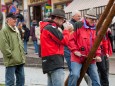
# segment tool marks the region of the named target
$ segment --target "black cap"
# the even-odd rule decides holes
[[[54,16],[65,18],[65,11],[61,9],[54,9],[54,10],[51,15]]]
[[[17,18],[18,16],[12,13],[8,13],[6,17],[7,18]]]

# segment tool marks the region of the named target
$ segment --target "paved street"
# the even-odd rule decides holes
[[[39,67],[25,67],[25,74],[26,82],[25,80],[26,86],[46,86],[47,82],[47,76],[46,75],[42,73],[42,69]],[[114,53],[110,60],[110,80],[109,78],[110,82],[110,86],[115,86],[115,55]],[[3,83],[4,85],[5,79],[4,77],[5,73],[5,69],[3,65],[0,65],[0,83]],[[34,53],[34,49],[32,45],[31,47],[28,48],[28,53],[27,57],[30,57],[34,59],[37,58],[39,58],[37,54],[36,56]],[[83,80],[81,84],[81,86],[87,86],[84,80]],[[69,71],[65,70],[65,80],[68,75],[68,72]],[[1,53],[0,54],[0,58],[2,58],[3,57]]]
[[[25,76],[26,80],[25,83],[26,81],[26,86],[46,86],[47,82],[47,76],[46,75],[42,73],[42,69],[41,68],[29,67],[25,67]],[[0,83],[3,83],[4,85],[5,78],[4,80],[5,71],[4,73],[5,69],[4,66],[0,66]],[[110,75],[110,86],[115,86],[115,75]],[[81,86],[87,86],[84,80],[83,80],[81,84]],[[67,77],[68,73],[67,69],[66,71],[65,69],[65,79]]]

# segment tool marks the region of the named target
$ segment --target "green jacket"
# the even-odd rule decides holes
[[[25,57],[23,45],[22,41],[20,37],[19,33],[11,28],[6,24],[6,26],[5,27],[1,29],[0,34],[0,49],[3,54],[4,64],[6,67],[11,66],[13,66],[23,64],[25,63]]]

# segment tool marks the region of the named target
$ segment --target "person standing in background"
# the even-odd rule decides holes
[[[23,23],[19,22],[17,27],[19,31],[22,41],[24,37],[24,31],[22,27],[22,24]]]
[[[20,13],[20,9],[17,8],[16,11],[17,20],[16,27],[20,21],[22,24],[24,22],[24,18],[22,14]]]
[[[25,23],[23,23],[22,28],[24,31],[24,35],[23,39],[24,45],[25,54],[28,54],[27,48],[27,44],[29,40],[30,32],[29,27],[28,29]]]
[[[100,48],[101,46],[101,54],[102,62],[97,62],[97,65],[100,78],[101,86],[109,86],[109,58],[112,54],[112,47],[110,39],[111,40],[112,39],[112,35],[111,30],[109,27],[105,35],[102,40],[101,44]]]
[[[43,21],[40,21],[38,25],[39,26],[35,28],[35,35],[37,39],[38,49],[39,52],[38,53],[39,57],[41,57],[41,51],[40,46],[41,48],[40,43],[40,25],[42,24],[39,24]]]
[[[24,52],[23,43],[20,37],[19,32],[16,31],[18,31],[16,27],[16,19],[17,19],[16,15],[15,15],[12,13],[8,13],[6,17],[6,24],[4,28],[0,30],[0,49],[3,55],[4,65],[6,66],[5,75],[5,86],[14,86],[16,84],[16,86],[24,86],[25,80],[24,68],[25,60],[25,56]],[[16,83],[15,82],[16,80]]]
[[[30,38],[33,42],[35,50],[35,54],[38,54],[38,48],[37,39],[35,35],[35,28],[39,27],[38,26],[37,21],[35,20],[33,20],[31,29],[30,30]]]

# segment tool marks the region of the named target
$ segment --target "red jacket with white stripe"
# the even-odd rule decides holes
[[[68,30],[63,30],[63,33],[61,33],[58,29],[57,25],[53,22],[54,23],[45,22],[43,22],[39,25],[41,26],[41,30],[40,41],[42,47],[41,48],[41,55],[43,59],[46,55],[47,56],[59,54],[60,55],[64,55],[64,49],[63,49],[65,44],[66,46],[68,42],[69,32]]]

